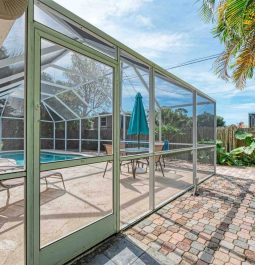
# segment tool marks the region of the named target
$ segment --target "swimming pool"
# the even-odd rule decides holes
[[[42,151],[40,155],[40,159],[41,163],[46,163],[59,161],[63,161],[82,158],[85,156],[72,154],[67,154],[57,153]],[[20,151],[15,151],[11,152],[6,152],[0,153],[0,159],[3,158],[11,159],[15,160],[17,165],[20,166],[24,166],[24,152]]]

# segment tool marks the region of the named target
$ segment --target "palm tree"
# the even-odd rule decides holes
[[[246,80],[252,78],[255,66],[255,0],[202,0],[203,2],[201,9],[202,15],[206,22],[212,21],[217,23],[213,30],[213,35],[219,38],[226,48],[217,59],[214,66],[216,74],[224,80],[233,80],[237,88],[241,89],[245,88]]]

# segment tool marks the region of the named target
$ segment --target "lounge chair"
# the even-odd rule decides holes
[[[22,178],[18,178],[16,179],[4,180],[0,180],[0,192],[2,188],[2,190],[6,190],[7,192],[7,204],[8,204],[10,197],[10,189],[13,188],[24,185],[24,179]],[[0,173],[5,173],[10,170],[13,170],[19,168],[21,167],[17,165],[15,160],[7,159],[0,159]],[[48,187],[48,182],[47,178],[57,178],[61,180],[64,188],[66,191],[66,189],[62,173],[55,171],[44,171],[46,172],[41,172],[40,177],[40,179],[42,179],[45,181],[46,185],[47,189]],[[22,181],[18,181],[19,179],[23,179]]]
[[[20,166],[17,165],[15,160],[11,159],[1,158],[0,161],[0,173],[6,173],[7,171],[14,170],[20,168],[20,169],[24,167]],[[63,185],[64,189],[66,189],[62,173],[55,171],[46,171],[40,173],[40,179],[46,180],[45,181],[48,188],[48,183],[47,178],[49,177],[53,178],[57,178],[61,180]]]
[[[2,158],[0,160],[0,173],[6,173],[8,171],[18,169],[19,167],[16,163],[16,161],[12,159]],[[10,196],[10,192],[9,190],[11,186],[12,185],[4,184],[8,181],[6,180],[0,180],[0,191],[5,190],[7,191],[7,198],[6,205],[10,204],[9,203]],[[18,185],[14,185],[17,186],[22,185],[24,184],[20,184]]]
[[[19,179],[1,180],[0,181],[0,191],[2,190],[6,190],[7,192],[7,201],[6,205],[8,205],[10,198],[10,189],[13,188],[21,186],[25,185],[24,184],[24,180],[22,181],[16,181],[22,178],[17,178]],[[44,180],[46,184],[47,189],[48,187],[48,182],[47,178],[56,178],[61,179],[64,188],[66,191],[66,189],[62,173],[53,171],[47,171],[41,173],[40,178]]]
[[[15,160],[14,159],[0,158],[0,172],[5,172],[10,170],[21,169],[24,167],[22,166],[17,165]]]
[[[9,186],[4,184],[3,182],[5,181],[0,180],[0,191],[2,191],[6,190],[7,194],[6,206],[7,205],[9,204],[10,196]]]
[[[47,178],[56,178],[61,180],[64,188],[66,191],[66,189],[62,173],[61,172],[53,171],[44,171],[46,172],[41,172],[40,177],[40,179],[44,179],[46,184],[47,189],[48,187],[48,182]]]

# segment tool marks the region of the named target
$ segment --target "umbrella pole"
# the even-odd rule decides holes
[[[140,134],[138,134],[138,149],[140,149]]]

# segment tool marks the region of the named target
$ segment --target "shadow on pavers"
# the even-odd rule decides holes
[[[122,234],[112,237],[99,246],[87,255],[76,258],[76,260],[67,264],[72,265],[121,265],[126,265],[130,264],[135,265],[172,265],[176,264],[167,257],[163,255],[157,251],[138,241],[132,238],[132,239],[127,236]]]

